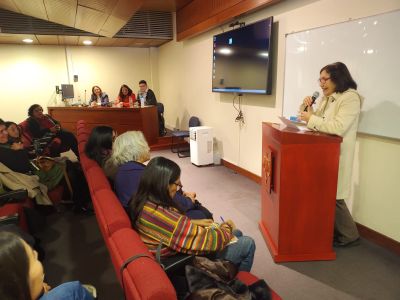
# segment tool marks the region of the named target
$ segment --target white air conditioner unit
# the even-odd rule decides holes
[[[197,166],[213,164],[213,131],[211,127],[205,126],[199,126],[195,127],[190,127],[190,152],[191,162]]]

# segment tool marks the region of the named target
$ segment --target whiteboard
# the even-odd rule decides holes
[[[312,95],[314,91],[319,91],[322,96],[318,81],[319,72],[322,67],[333,62],[340,61],[346,64],[358,86],[359,93],[364,97],[359,126],[359,132],[381,136],[400,139],[400,11],[392,12],[300,32],[288,34],[286,38],[285,79],[284,83],[283,116],[289,118],[298,114],[299,107],[305,96]]]

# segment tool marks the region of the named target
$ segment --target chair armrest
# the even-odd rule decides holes
[[[4,193],[0,195],[0,207],[6,204],[11,203],[15,203],[24,202],[24,200],[28,197],[28,193],[27,190],[22,189],[18,189],[20,190],[11,191]]]

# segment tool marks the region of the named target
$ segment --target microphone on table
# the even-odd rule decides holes
[[[315,102],[315,101],[319,96],[319,92],[317,91],[315,91],[312,96],[312,101],[310,105],[311,107]],[[304,113],[305,112],[308,110],[308,106],[307,105],[304,109]]]

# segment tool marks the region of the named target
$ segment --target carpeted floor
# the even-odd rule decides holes
[[[347,249],[337,249],[337,260],[330,261],[274,264],[258,228],[258,223],[260,216],[260,186],[246,178],[222,166],[196,167],[190,163],[190,158],[179,158],[168,150],[152,152],[152,157],[161,155],[176,161],[182,168],[181,180],[186,191],[195,191],[199,200],[214,213],[214,218],[218,221],[221,215],[225,219],[232,219],[243,232],[255,239],[257,247],[252,273],[267,281],[270,286],[286,300],[341,299],[400,299],[400,257],[363,239],[361,245]],[[113,267],[100,233],[94,216],[84,216],[66,212],[48,216],[48,229],[41,233],[42,244],[46,251],[45,268],[47,281],[53,285],[69,280],[77,280],[93,284],[97,287],[101,300],[122,299],[122,292],[116,279]]]

